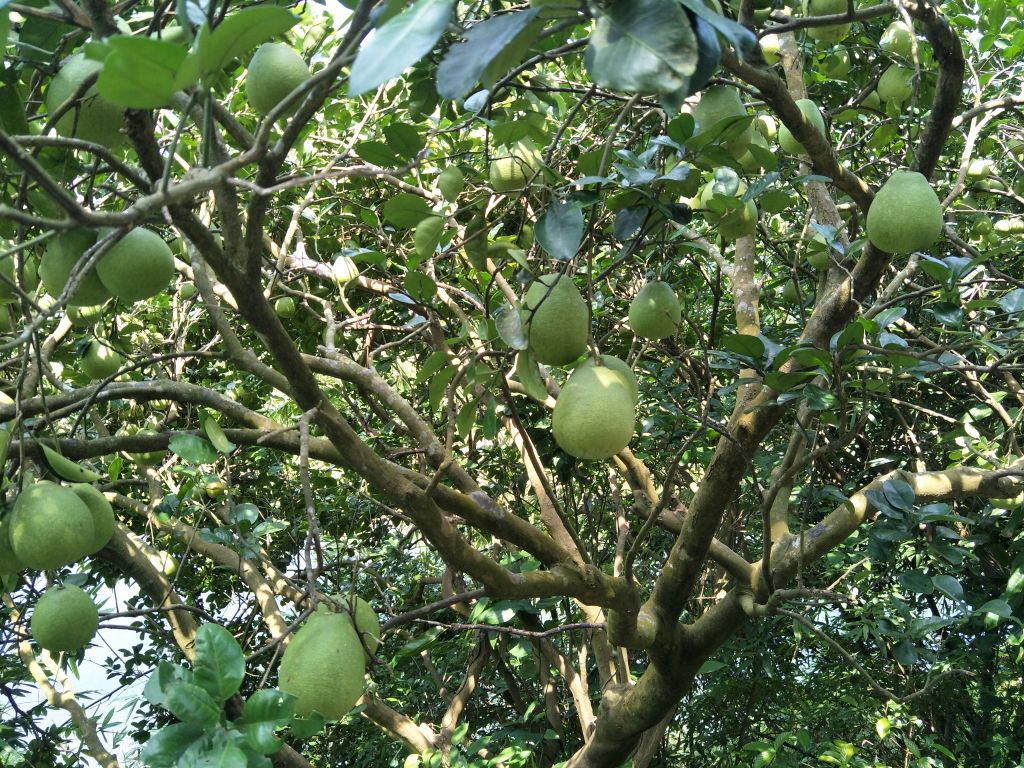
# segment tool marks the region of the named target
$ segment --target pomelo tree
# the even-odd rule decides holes
[[[0,510],[0,765],[198,766],[460,766],[849,765],[1014,765],[1023,751],[1024,455],[1021,448],[1024,291],[1023,5],[1017,0],[795,4],[677,0],[518,1],[358,0],[329,4],[30,2],[0,8],[6,62],[0,86],[0,297],[2,506]],[[46,610],[32,623],[43,595],[74,595],[75,610]],[[653,282],[664,295],[630,320],[632,302]],[[61,497],[80,507],[78,535],[53,508]]]

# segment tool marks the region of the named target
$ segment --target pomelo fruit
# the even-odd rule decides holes
[[[754,123],[755,129],[768,141],[773,141],[777,136],[778,124],[772,115],[762,114],[756,117]]]
[[[274,310],[277,316],[283,319],[288,319],[294,317],[297,311],[297,307],[293,298],[289,296],[285,296],[277,299],[274,304]]]
[[[69,306],[67,310],[67,316],[72,325],[77,328],[88,328],[93,326],[102,318],[104,310],[104,304],[98,304],[89,306],[79,307]]]
[[[197,291],[196,285],[190,281],[186,281],[181,284],[178,291],[179,295],[182,299],[187,300],[196,295]]]
[[[92,380],[102,380],[115,375],[124,363],[124,359],[117,351],[107,344],[96,340],[92,340],[79,362],[81,370]]]
[[[550,365],[564,365],[573,361],[586,351],[589,334],[589,314],[586,302],[571,279],[556,273],[540,276],[530,287],[524,297],[523,325],[530,346],[539,362]]]
[[[102,283],[111,294],[127,302],[135,302],[155,296],[166,288],[175,274],[173,253],[168,245],[157,233],[145,228],[138,227],[132,230],[106,252],[97,265],[97,272]]]
[[[847,0],[804,0],[803,6],[804,16],[810,17],[840,14],[845,14],[848,9]],[[840,24],[807,28],[807,34],[810,39],[825,43],[837,43],[848,35],[851,29],[851,23]]]
[[[277,106],[290,92],[310,79],[311,73],[306,63],[296,51],[284,43],[264,43],[257,50],[250,61],[246,76],[246,97],[253,109],[259,114],[265,116]],[[296,99],[292,104],[292,108],[296,108],[302,99]]]
[[[10,539],[10,525],[11,515],[7,515],[0,519],[0,575],[9,574],[15,574],[25,569],[24,565],[18,558],[13,549]]]
[[[918,172],[901,170],[894,173],[879,190],[872,203],[866,218],[866,235],[875,247],[890,253],[905,253],[927,249],[939,238],[943,227],[943,215],[939,199],[925,177]]]
[[[653,281],[646,284],[636,295],[629,306],[628,315],[630,327],[639,336],[653,340],[661,339],[673,335],[681,319],[681,310],[678,298],[670,285],[661,281]]]
[[[70,486],[70,490],[88,507],[92,518],[94,535],[85,554],[89,555],[94,554],[106,546],[112,536],[115,525],[115,516],[111,505],[102,492],[91,485],[83,483],[78,483]]]
[[[73,269],[86,250],[96,243],[97,235],[95,231],[82,229],[68,232],[51,239],[41,257],[38,272],[47,293],[57,298],[63,290]],[[68,306],[91,306],[105,303],[112,295],[102,283],[94,267],[80,281],[77,289],[68,302]]]
[[[98,611],[96,605],[85,591],[74,585],[57,585],[46,590],[36,603],[30,623],[31,634],[40,647],[52,652],[73,651],[87,646],[98,630]]]
[[[49,481],[39,481],[25,488],[15,501],[10,524],[10,541],[16,557],[27,567],[39,570],[56,569],[77,561],[86,554],[86,548],[94,541],[95,532],[91,513],[88,507],[73,491]]]
[[[886,103],[893,102],[897,104],[902,104],[911,96],[913,89],[912,82],[914,74],[914,70],[896,65],[890,65],[882,75],[877,86],[877,92],[881,101]]]
[[[777,63],[780,59],[781,40],[776,34],[767,34],[760,38],[759,42],[765,63],[771,66]]]
[[[121,132],[124,110],[98,94],[94,83],[80,99],[78,103],[63,114],[56,123],[55,130],[61,136],[72,137],[114,148],[123,143],[127,137]],[[52,114],[69,98],[76,93],[80,85],[89,77],[99,72],[103,66],[102,62],[94,61],[79,53],[68,58],[47,89],[44,101],[48,113]]]
[[[316,710],[329,719],[340,719],[351,710],[363,692],[365,667],[365,652],[350,618],[347,614],[333,613],[325,609],[317,609],[295,633],[283,654],[279,670],[279,689],[296,697],[295,712],[301,716],[307,716]]]
[[[18,285],[18,276],[20,265],[24,264],[23,273],[24,283],[20,286],[24,292],[31,294],[39,284],[38,267],[35,259],[22,253],[5,258],[0,263],[0,273],[11,283]],[[14,287],[4,280],[0,280],[0,303],[14,302],[18,300],[18,295],[15,291]]]
[[[338,285],[343,285],[355,279],[359,274],[359,268],[351,257],[344,255],[340,255],[334,261],[332,267],[332,274],[333,278]]]
[[[708,211],[705,215],[706,219],[717,228],[719,235],[726,240],[735,240],[743,236],[751,234],[756,228],[758,217],[758,210],[753,200],[742,201],[739,207],[730,208],[722,212],[712,210],[709,206],[709,201],[715,196],[714,181],[704,185],[692,202],[695,209]],[[737,199],[742,198],[747,189],[747,185],[741,181],[734,195]]]
[[[705,89],[698,103],[693,107],[692,114],[697,124],[695,135],[699,135],[710,131],[725,120],[748,116],[737,88],[726,85],[716,85]],[[735,156],[743,155],[750,143],[753,127],[751,123],[739,135],[725,142],[726,149]]]
[[[165,450],[156,450],[152,451],[145,451],[128,454],[131,459],[141,466],[146,467],[151,467],[159,465],[169,453]],[[159,434],[156,430],[146,427],[138,429],[134,429],[127,433],[146,436]]]
[[[367,601],[360,597],[355,597],[354,615],[355,627],[367,649],[372,655],[380,645],[380,622],[377,613]],[[327,609],[335,613],[340,613],[353,619],[353,616],[349,613],[351,609],[350,596],[341,594],[332,596],[333,604],[326,604]]]
[[[636,404],[639,394],[638,381],[636,376],[631,367],[624,361],[618,357],[607,354],[600,354],[600,365],[608,369],[621,375],[631,394],[634,404]],[[588,356],[577,368],[576,370],[583,368],[597,366],[597,360],[592,356]]]
[[[848,49],[844,46],[836,46],[833,50],[828,53],[823,59],[820,66],[822,73],[832,80],[845,80],[850,71],[851,61]]]
[[[503,194],[519,191],[527,186],[543,165],[542,157],[531,139],[527,138],[520,141],[511,148],[506,148],[503,153],[491,160],[489,167],[489,181],[494,192]]]
[[[879,47],[891,55],[906,59],[910,59],[912,55],[912,43],[914,36],[913,29],[901,20],[895,20],[887,27],[879,42]]]
[[[816,103],[809,99],[798,99],[796,103],[803,115],[819,132],[827,137],[824,119]],[[806,154],[803,146],[795,140],[794,136],[786,126],[782,125],[779,129],[778,137],[780,147],[790,155],[801,155]]]
[[[796,303],[800,301],[801,297],[806,298],[806,294],[801,292],[797,284],[791,279],[784,284],[782,295],[783,300],[789,303]]]
[[[608,366],[591,365],[578,367],[569,378],[558,397],[552,416],[552,427],[556,442],[565,452],[580,459],[594,460],[610,458],[627,446],[635,431],[635,405],[630,387],[622,374]]]

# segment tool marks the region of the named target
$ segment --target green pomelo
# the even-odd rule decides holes
[[[843,46],[837,46],[825,56],[821,63],[821,72],[831,79],[836,80],[845,80],[850,71],[851,61],[849,52],[847,48]]]
[[[95,535],[92,514],[86,504],[72,491],[50,481],[40,481],[24,489],[16,499],[11,517],[10,539],[15,555],[27,567],[39,570],[56,569],[74,562],[84,556]]]
[[[893,102],[901,104],[911,96],[913,90],[912,83],[914,73],[911,69],[891,64],[882,75],[877,86],[877,92],[881,101],[886,103]]]
[[[360,636],[362,642],[372,655],[380,645],[380,622],[377,613],[367,601],[357,596],[355,600],[354,615],[355,627]],[[346,595],[335,595],[331,597],[333,604],[327,605],[328,610],[353,618],[349,612],[351,608],[350,597]]]
[[[96,232],[91,230],[75,230],[56,237],[50,240],[41,258],[38,272],[47,293],[56,298],[64,289],[73,268],[88,248],[95,244],[97,237]],[[101,281],[94,267],[80,281],[77,289],[68,302],[68,306],[92,306],[104,303],[112,296]]]
[[[655,340],[673,335],[681,319],[681,310],[679,300],[669,283],[654,281],[646,284],[636,295],[629,306],[628,315],[630,327],[639,337]]]
[[[57,122],[55,128],[59,135],[97,143],[113,149],[125,141],[125,135],[121,132],[124,110],[98,94],[94,83],[75,106],[66,111]],[[82,54],[75,54],[68,59],[50,83],[45,96],[45,106],[48,113],[52,114],[68,99],[73,96],[85,80],[102,69],[103,63],[88,59]]]
[[[539,362],[550,365],[564,365],[573,361],[586,351],[589,334],[589,314],[586,302],[571,279],[558,274],[549,274],[540,277],[530,286],[524,298],[523,322],[529,344]]]
[[[464,189],[465,181],[462,171],[456,166],[449,166],[442,171],[437,180],[437,187],[446,201],[451,202],[455,202]]]
[[[83,483],[70,485],[70,489],[88,508],[92,517],[94,536],[85,554],[89,555],[94,554],[103,548],[109,541],[113,533],[115,525],[115,516],[111,505],[102,492],[91,485]]]
[[[118,352],[108,345],[96,340],[92,340],[80,360],[80,368],[91,380],[102,380],[115,375],[124,363],[124,359]]]
[[[747,200],[739,208],[731,210],[724,214],[717,225],[718,233],[724,240],[733,241],[750,234],[755,231],[758,219],[758,210],[753,200]]]
[[[754,173],[763,167],[763,161],[759,156],[755,156],[748,146],[748,149],[738,160],[741,167],[746,173]],[[750,147],[757,146],[765,150],[770,152],[770,147],[767,140],[760,132],[755,130],[750,143]]]
[[[724,121],[748,115],[737,89],[727,85],[717,85],[705,89],[698,103],[693,107],[692,114],[697,124],[695,135],[709,132]],[[729,140],[725,145],[729,152],[737,156],[743,154],[750,142],[754,126],[748,125],[739,135]]]
[[[104,310],[104,304],[99,304],[95,305],[80,307],[69,306],[67,310],[67,316],[72,325],[77,328],[88,328],[93,326],[102,318]]]
[[[295,712],[301,716],[307,716],[316,710],[329,719],[340,719],[351,710],[363,692],[365,667],[365,654],[349,615],[317,610],[295,633],[281,659],[278,688],[296,697]]]
[[[73,651],[87,646],[98,630],[98,611],[96,605],[85,591],[74,585],[58,585],[47,589],[37,602],[30,623],[31,634],[40,647],[52,652]]]
[[[0,519],[0,575],[9,574],[15,574],[25,569],[24,565],[17,556],[13,549],[10,538],[10,528],[11,514]]]
[[[847,13],[848,7],[847,0],[803,0],[804,16],[812,17],[817,16],[824,16]],[[808,28],[808,38],[825,43],[837,43],[848,35],[851,29],[851,23],[840,24]]]
[[[167,450],[156,450],[131,453],[128,454],[130,458],[142,467],[150,467],[159,465],[168,454]],[[159,434],[156,430],[150,428],[132,429],[128,434],[132,434],[144,436],[150,436]]]
[[[638,401],[639,390],[637,377],[629,365],[621,359],[615,356],[607,354],[600,354],[601,366],[621,375],[630,391],[634,404]],[[578,370],[589,367],[597,367],[597,363],[594,356],[589,356],[574,370]]]
[[[332,274],[333,278],[338,285],[343,285],[357,278],[359,274],[359,268],[351,257],[345,255],[341,255],[336,258],[332,265]]]
[[[157,233],[145,228],[134,228],[108,250],[97,265],[97,272],[105,287],[115,296],[127,302],[135,302],[155,296],[168,286],[175,274],[173,253],[168,245]]]
[[[773,141],[777,136],[778,125],[773,116],[766,114],[761,114],[756,117],[754,122],[755,130],[759,133],[768,141]]]
[[[911,171],[896,171],[879,190],[872,203],[866,218],[866,235],[875,247],[890,253],[905,253],[927,249],[936,241],[942,232],[943,216],[940,201],[925,177],[919,173]]]
[[[760,45],[762,54],[766,64],[771,66],[777,63],[780,59],[781,40],[776,34],[767,34],[760,38]]]
[[[294,317],[297,311],[297,307],[293,298],[289,296],[285,296],[277,299],[274,304],[274,310],[277,316],[283,319],[288,319]]]
[[[542,159],[531,139],[524,139],[500,156],[494,158],[491,162],[489,168],[489,178],[492,189],[497,193],[509,193],[519,191],[528,185],[538,171],[542,166]]]
[[[189,281],[186,281],[181,284],[178,292],[181,299],[186,300],[190,299],[196,295],[198,289],[195,284]]]
[[[827,138],[824,119],[816,103],[809,99],[799,99],[796,103],[806,120]],[[798,155],[806,154],[802,145],[796,141],[792,132],[783,124],[779,129],[778,137],[780,146],[787,154]]]
[[[976,158],[971,160],[966,171],[967,178],[978,179],[990,176],[994,170],[994,163],[992,159],[986,158]]]
[[[21,254],[3,259],[0,263],[0,272],[6,280],[0,280],[0,303],[13,302],[19,300],[14,288],[8,282],[19,285],[18,275],[20,264],[24,262],[23,274],[24,282],[20,286],[25,293],[31,294],[39,284],[38,266],[34,258]]]
[[[256,112],[265,116],[277,106],[288,94],[311,78],[310,70],[300,55],[294,50],[284,43],[265,43],[257,49],[250,62],[246,76],[246,95],[249,103]],[[293,109],[301,102],[297,98],[292,104]]]
[[[901,57],[905,59],[910,59],[912,55],[912,43],[914,36],[913,30],[904,21],[898,20],[892,22],[886,29],[880,40],[879,47],[891,55]]]
[[[633,436],[635,425],[635,405],[630,388],[623,375],[609,367],[592,365],[578,368],[569,378],[557,399],[552,418],[553,431],[556,442],[566,453],[581,459],[596,460],[609,458],[625,448]]]
[[[872,91],[866,95],[860,105],[861,108],[872,110],[881,110],[881,99],[876,89]]]
[[[797,284],[792,280],[788,280],[783,287],[782,296],[783,300],[789,303],[796,303],[800,300],[801,296],[806,297],[806,294],[802,294]]]

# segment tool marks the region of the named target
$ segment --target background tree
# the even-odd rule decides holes
[[[424,765],[609,767],[623,765],[1011,765],[1021,759],[1022,480],[1021,208],[1024,203],[1020,2],[811,3],[800,9],[754,0],[723,8],[689,0],[489,2],[366,0],[330,6],[32,0],[4,5],[5,67],[0,88],[2,170],[3,482],[0,764],[193,766]],[[101,605],[91,647],[76,641],[92,609],[40,610],[80,587]],[[93,659],[125,690],[98,697],[74,688],[80,662]],[[351,714],[336,669],[362,677],[366,687]],[[358,594],[382,619],[379,633],[354,600]],[[331,641],[299,642],[330,622]],[[98,534],[109,501],[113,533]]]

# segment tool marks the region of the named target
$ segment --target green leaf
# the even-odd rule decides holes
[[[963,588],[959,580],[954,577],[947,575],[940,575],[932,577],[933,583],[938,590],[952,599],[959,601],[963,599]]]
[[[142,763],[153,768],[175,768],[179,757],[197,740],[204,736],[205,730],[201,725],[185,723],[176,723],[162,728],[155,732],[146,743],[140,755]]]
[[[389,199],[383,206],[382,211],[385,220],[397,227],[404,228],[412,228],[432,213],[427,203],[423,198],[413,194],[402,192]]]
[[[900,574],[899,579],[901,585],[908,591],[917,594],[931,594],[934,590],[934,585],[931,579],[923,572],[919,570],[912,570]]]
[[[230,441],[226,436],[217,419],[211,415],[204,412],[201,416],[201,420],[203,429],[210,441],[219,452],[224,455],[228,455],[234,451],[237,446]]]
[[[552,256],[563,261],[571,260],[579,250],[583,237],[585,224],[581,205],[574,201],[555,201],[538,221],[535,230],[536,241]]]
[[[723,338],[722,343],[723,348],[734,353],[759,362],[763,357],[765,350],[764,342],[757,336],[738,334],[732,334]]]
[[[522,350],[526,349],[528,345],[528,340],[524,331],[519,310],[508,305],[502,305],[494,314],[496,328],[501,339],[513,349]]]
[[[390,124],[383,129],[388,145],[396,152],[398,156],[407,159],[414,159],[425,145],[425,141],[416,128],[408,124],[396,122]]]
[[[976,609],[976,612],[984,614],[989,613],[994,614],[1003,618],[1010,618],[1013,614],[1013,610],[1009,603],[1001,599],[993,599]]]
[[[596,14],[597,21],[585,55],[587,69],[596,84],[615,90],[643,94],[671,93],[688,87],[690,75],[694,74],[698,60],[697,41],[688,17],[676,0],[611,0]]]
[[[428,53],[446,30],[455,0],[418,0],[412,6],[377,29],[362,47],[352,67],[349,79],[349,93],[354,96],[367,92],[401,73]]]
[[[218,455],[215,449],[207,440],[194,435],[176,434],[170,438],[168,445],[169,449],[188,463],[196,465],[211,464],[217,461]]]
[[[363,141],[355,144],[354,148],[359,157],[369,163],[386,167],[398,164],[398,157],[389,145],[378,141]]]
[[[177,683],[168,689],[164,704],[165,708],[181,721],[201,726],[213,725],[219,722],[223,710],[207,691],[197,685],[189,683]]]
[[[474,425],[479,407],[479,402],[474,399],[465,403],[460,409],[457,415],[456,421],[457,433],[460,438],[464,439],[468,438]]]
[[[517,355],[516,370],[516,376],[525,389],[528,396],[540,402],[546,402],[548,394],[542,378],[536,358],[532,350],[524,349]]]
[[[436,296],[437,290],[437,286],[434,280],[422,272],[412,271],[407,273],[404,281],[407,294],[416,301],[424,304],[428,303]]]
[[[156,706],[163,706],[166,699],[166,692],[174,685],[181,682],[192,682],[192,672],[186,668],[162,660],[155,671],[151,674],[144,688],[144,696],[148,702]]]
[[[292,735],[297,739],[301,741],[311,738],[319,733],[324,728],[326,721],[322,716],[315,712],[307,717],[294,717],[289,724],[289,728]]]
[[[202,760],[197,768],[248,768],[249,760],[241,748],[230,742],[219,742],[203,755]]]
[[[893,507],[902,511],[909,512],[913,510],[916,500],[916,495],[912,486],[902,480],[894,479],[886,480],[883,484],[883,492],[886,498]]]
[[[275,730],[287,726],[293,716],[295,697],[276,689],[263,689],[256,692],[246,700],[242,719],[233,723],[245,733],[247,742],[252,749],[261,754],[271,754],[279,750],[283,742],[274,735]]]
[[[195,643],[194,682],[216,699],[222,701],[226,700],[239,690],[245,671],[245,662],[244,655],[238,643],[229,631],[217,624],[207,623],[198,628]]]
[[[178,73],[187,56],[187,51],[181,46],[159,40],[142,37],[116,36],[107,41],[110,51],[104,60],[103,68],[97,81],[97,87],[101,95],[117,105],[135,109],[148,109],[166,106],[176,91],[191,84],[178,85],[177,81]]]
[[[699,675],[712,673],[725,667],[727,665],[721,661],[713,660],[706,660],[697,673]]]
[[[450,47],[437,70],[437,92],[443,99],[458,99],[465,95],[480,80],[488,66],[538,15],[540,8],[530,8],[521,11],[491,17],[473,26],[464,36],[464,41]]]
[[[679,0],[680,3],[701,19],[706,22],[728,40],[731,45],[736,49],[741,58],[745,58],[753,49],[757,41],[756,37],[749,29],[722,15],[713,11],[700,0]]]
[[[204,77],[218,73],[231,61],[240,57],[251,49],[291,29],[299,20],[288,9],[278,6],[264,5],[241,9],[227,16],[212,32],[205,23],[198,33],[196,45],[200,75]]]

